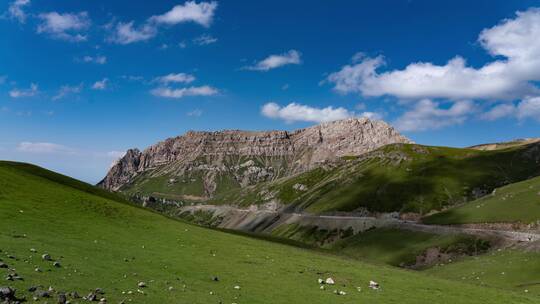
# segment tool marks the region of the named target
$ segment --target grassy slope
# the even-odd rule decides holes
[[[465,253],[471,251],[471,247],[478,242],[475,238],[461,235],[440,235],[428,233],[403,230],[389,229],[384,228],[365,232],[337,242],[330,247],[331,250],[357,259],[367,260],[397,266],[415,264],[416,256],[421,254],[429,248],[436,247],[453,252],[461,252]]]
[[[319,168],[291,178],[283,179],[253,189],[237,190],[216,199],[213,203],[236,203],[247,204],[264,202],[263,196],[256,194],[263,190],[275,194],[284,204],[291,204],[311,212],[318,213],[333,211],[352,211],[362,206],[374,211],[411,211],[425,213],[434,209],[441,209],[446,206],[458,204],[475,198],[474,189],[480,189],[488,193],[495,188],[509,183],[523,180],[540,174],[540,169],[537,164],[538,153],[529,153],[533,146],[522,146],[493,151],[480,151],[472,149],[464,149],[397,144],[384,147],[364,157],[344,159],[340,164]],[[307,192],[293,189],[295,184],[305,184],[308,188]]]
[[[540,221],[540,177],[512,184],[496,189],[495,193],[474,201],[468,203],[462,206],[450,209],[446,211],[432,215],[423,219],[424,222],[430,224],[455,224],[476,223],[519,222],[527,224],[538,221]]]
[[[82,294],[98,286],[104,289],[109,302],[117,302],[125,298],[132,298],[134,303],[170,303],[174,302],[207,303],[267,303],[270,296],[272,303],[351,303],[366,302],[391,303],[535,303],[534,297],[488,288],[481,288],[425,276],[415,273],[374,266],[273,243],[214,231],[186,224],[65,185],[40,176],[51,173],[35,167],[27,167],[24,171],[11,163],[0,162],[0,236],[1,258],[24,277],[25,281],[7,282],[21,291],[32,285],[54,286],[57,290],[71,291],[76,290]],[[348,295],[339,297],[330,290],[320,291],[316,282],[317,277],[333,276],[339,284],[336,288],[348,291]],[[384,288],[378,292],[367,290],[357,292],[355,286],[365,287],[370,279],[378,280]],[[62,262],[63,268],[55,268],[39,258],[44,251]],[[150,287],[144,289],[146,294],[122,295],[122,291],[135,290],[138,281],[146,281]],[[210,279],[213,274],[221,277],[218,283]],[[4,254],[15,255],[19,260],[7,259]],[[29,248],[37,248],[38,254],[31,254]],[[44,272],[34,272],[36,266],[42,268]],[[236,284],[242,286],[240,290],[233,289]],[[168,286],[175,288],[168,292]]]
[[[531,294],[535,294],[540,297],[540,253],[513,251],[515,250],[508,250],[504,251],[495,251],[490,254],[477,257],[469,257],[457,263],[448,264],[437,266],[425,271],[426,273],[449,279],[481,285],[497,286],[503,288],[511,288],[517,291],[523,292],[526,290]]]

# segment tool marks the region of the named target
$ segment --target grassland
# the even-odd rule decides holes
[[[31,296],[25,289],[35,285],[51,286],[58,291],[76,291],[82,295],[98,287],[103,289],[110,304],[130,300],[134,303],[298,303],[354,303],[365,302],[390,303],[536,303],[535,298],[525,294],[467,285],[382,266],[377,266],[247,237],[219,232],[179,222],[145,210],[119,202],[87,185],[72,185],[74,181],[36,167],[6,162],[0,163],[0,258],[18,273],[25,281],[3,282],[18,289],[18,295]],[[320,290],[316,279],[331,276],[336,280],[337,286]],[[42,253],[48,253],[63,266],[58,268],[40,258]],[[365,288],[370,279],[382,284],[382,290],[376,291]],[[147,283],[144,294],[137,292],[137,284],[142,281]],[[334,289],[344,290],[348,295],[338,296],[333,293]],[[10,270],[0,269],[0,275],[5,276]],[[217,276],[219,281],[213,281],[212,276]],[[33,271],[37,266],[42,272]],[[357,286],[364,287],[360,293]],[[38,253],[30,252],[34,247]]]
[[[428,224],[457,224],[480,223],[519,223],[528,224],[540,221],[540,177],[508,185],[497,189],[491,194],[479,199],[449,210],[424,218],[423,221]]]
[[[489,254],[475,257],[469,257],[459,261],[458,263],[442,264],[427,270],[423,273],[449,279],[476,284],[482,286],[493,286],[501,288],[512,289],[519,292],[531,294],[535,294],[538,300],[540,296],[540,253],[529,252],[525,252],[514,250],[502,250],[500,251],[494,251]]]
[[[457,235],[441,235],[422,232],[416,232],[405,230],[382,228],[355,235],[337,242],[331,245],[330,249],[335,252],[358,259],[387,264],[395,266],[410,266],[416,263],[416,256],[423,254],[428,248],[438,248],[443,252],[454,255],[459,255],[476,254],[485,251],[489,248],[489,243],[471,236]]]

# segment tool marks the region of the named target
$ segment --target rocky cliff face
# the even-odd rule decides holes
[[[241,187],[307,170],[321,163],[344,156],[359,155],[392,143],[408,143],[412,142],[383,121],[372,121],[366,118],[353,118],[318,125],[294,131],[269,131],[259,132],[232,130],[213,132],[201,132],[191,131],[181,136],[170,138],[149,147],[142,152],[136,149],[130,149],[110,170],[99,186],[116,191],[135,183],[142,185],[146,184],[145,189],[151,188],[145,179],[160,178],[165,184],[157,187],[156,191],[176,191],[182,194],[198,195],[202,197],[211,197],[217,189],[221,181],[227,176],[228,185],[233,184]],[[200,185],[202,186],[200,193],[190,193],[186,189],[194,189]]]

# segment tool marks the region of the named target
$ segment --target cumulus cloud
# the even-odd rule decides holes
[[[107,62],[107,58],[108,57],[99,55],[95,56],[87,56],[89,55],[85,56],[80,60],[86,63],[93,63],[101,65],[105,64]]]
[[[210,96],[218,94],[219,92],[217,89],[210,86],[205,86],[181,88],[176,89],[165,87],[156,88],[151,91],[151,94],[158,97],[171,98],[178,99],[189,96]]]
[[[463,123],[471,114],[475,112],[475,104],[470,101],[458,101],[454,103],[448,108],[442,108],[439,103],[428,99],[424,99],[417,102],[412,109],[406,112],[393,123],[399,131],[420,131],[436,129],[449,126]]]
[[[519,119],[523,119],[530,118],[540,121],[540,97],[531,97],[525,99],[519,103],[516,110],[517,116]]]
[[[247,70],[260,71],[266,71],[288,65],[292,64],[295,65],[301,64],[301,53],[295,50],[290,50],[287,52],[282,54],[276,55],[271,55],[264,59],[251,66],[243,67]]]
[[[10,91],[9,93],[10,97],[15,98],[30,97],[35,96],[38,92],[38,85],[32,83],[29,89],[19,89],[15,88]]]
[[[500,104],[495,106],[491,109],[482,115],[481,118],[487,120],[494,120],[502,118],[516,118],[520,120],[531,119],[535,120],[540,121],[540,97],[536,96],[534,97],[527,97],[522,100],[515,105],[513,104]]]
[[[539,92],[538,88],[531,83],[540,79],[540,38],[540,9],[530,9],[523,12],[518,12],[514,19],[508,19],[493,27],[482,31],[478,39],[480,43],[488,53],[501,59],[494,60],[478,68],[468,66],[464,58],[457,56],[451,59],[445,65],[439,65],[428,62],[419,62],[410,64],[402,70],[379,71],[386,63],[382,56],[372,58],[355,56],[356,62],[344,66],[337,72],[331,74],[327,77],[327,81],[334,84],[334,89],[341,93],[359,93],[365,96],[394,96],[398,98],[416,100],[425,98],[458,100],[465,99],[498,100],[510,100]]]
[[[162,76],[156,78],[155,81],[166,84],[171,83],[190,83],[194,81],[195,77],[192,75],[184,73],[170,73],[170,74]]]
[[[24,10],[25,7],[30,5],[30,0],[16,0],[12,2],[11,3],[8,8],[8,13],[10,17],[17,20],[21,23],[25,23],[27,18],[27,14]]]
[[[214,1],[212,2],[205,2],[197,3],[194,1],[189,1],[182,5],[176,5],[169,11],[161,15],[152,16],[149,20],[150,21],[158,24],[175,25],[179,23],[190,22],[194,22],[206,27],[210,26],[213,20],[215,11],[217,9],[218,3]]]
[[[81,33],[90,27],[91,22],[87,12],[71,13],[66,13],[62,14],[57,12],[50,12],[48,13],[43,13],[38,16],[41,20],[41,22],[37,28],[37,32],[47,34],[53,38],[67,41],[78,42],[87,40],[87,36]]]
[[[347,118],[355,116],[355,113],[351,112],[346,109],[341,107],[335,108],[331,106],[323,108],[318,108],[296,103],[291,103],[283,107],[273,102],[271,102],[264,105],[261,110],[261,115],[274,119],[281,119],[288,123],[300,121],[309,122],[315,122],[317,123],[333,121]]]
[[[22,152],[30,153],[45,154],[72,154],[76,151],[74,149],[58,144],[46,142],[22,142],[17,145],[17,151]]]
[[[107,79],[109,78],[103,78],[102,80],[98,81],[97,81],[92,85],[92,89],[97,90],[105,90],[107,88],[109,80]]]
[[[81,84],[77,86],[75,86],[65,85],[61,86],[56,95],[52,97],[52,100],[58,100],[63,98],[71,94],[77,94],[81,92],[83,85]]]
[[[208,28],[212,23],[217,6],[217,2],[203,2],[197,3],[193,1],[189,1],[182,5],[176,5],[169,11],[163,14],[150,17],[141,26],[135,26],[133,21],[127,22],[120,22],[111,24],[112,32],[110,36],[107,40],[114,43],[121,44],[128,44],[142,41],[146,41],[156,36],[158,32],[158,28],[165,25],[172,26],[180,23],[193,22]]]
[[[499,104],[488,111],[482,114],[480,118],[484,120],[488,120],[491,121],[496,120],[501,118],[505,118],[514,117],[516,110],[514,105],[512,104]]]
[[[218,39],[210,35],[202,35],[198,37],[194,39],[193,38],[193,42],[198,45],[207,45],[215,43],[219,40]]]

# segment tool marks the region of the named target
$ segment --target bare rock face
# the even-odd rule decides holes
[[[234,177],[240,185],[244,186],[271,179],[301,172],[312,168],[323,162],[334,160],[339,157],[360,155],[388,144],[397,143],[412,143],[409,139],[399,134],[393,127],[382,121],[372,121],[366,118],[352,118],[322,124],[294,131],[251,131],[229,130],[214,132],[189,131],[184,135],[167,139],[152,146],[141,152],[136,149],[130,149],[110,170],[106,176],[98,185],[115,192],[141,174],[151,171],[154,176],[169,174],[182,178],[197,170],[204,173],[204,185],[208,186],[207,195],[211,196],[212,189],[215,185],[214,178],[225,171]]]

